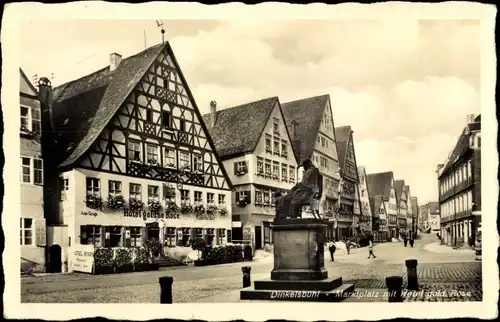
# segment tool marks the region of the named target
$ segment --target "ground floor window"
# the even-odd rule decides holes
[[[175,244],[176,236],[176,229],[171,227],[167,227],[166,229],[165,240],[165,245],[168,247],[175,247],[176,243]]]
[[[125,235],[124,242],[124,246],[127,247],[138,247],[142,245],[141,232],[141,227],[126,227],[124,231]]]
[[[190,246],[190,228],[182,228],[181,230],[181,234],[179,234],[178,243],[179,246],[187,247]]]
[[[230,243],[232,242],[232,231],[233,230],[229,229],[227,231],[227,242]]]
[[[21,218],[20,221],[20,245],[33,245],[33,228],[34,230],[33,223],[33,219],[31,218]]]
[[[101,226],[89,225],[85,225],[87,226],[81,226],[80,229],[80,244],[85,245],[93,245],[97,247],[101,247]]]
[[[214,240],[215,236],[215,229],[213,228],[207,228],[206,240],[208,245],[213,245]]]
[[[193,236],[197,239],[198,238],[203,238],[203,229],[201,228],[195,228],[195,236]]]
[[[120,247],[122,243],[121,242],[122,235],[121,228],[122,227],[116,226],[105,226],[104,229],[105,238],[104,241],[104,247]]]
[[[226,229],[218,229],[217,236],[217,244],[220,245],[224,244],[225,243],[226,235]]]

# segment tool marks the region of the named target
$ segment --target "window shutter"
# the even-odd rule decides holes
[[[248,190],[247,193],[247,201],[250,205],[251,201],[251,190]]]
[[[234,172],[235,176],[237,173],[238,163],[236,162],[234,162]]]
[[[39,219],[35,220],[35,226],[36,232],[35,230],[36,238],[36,245],[39,246],[46,246],[46,221],[43,217],[42,219]]]

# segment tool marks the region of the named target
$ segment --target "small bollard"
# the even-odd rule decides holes
[[[410,259],[405,261],[405,262],[407,269],[408,289],[409,290],[413,290],[418,291],[418,282],[417,269],[418,261],[415,259]]]
[[[403,301],[402,296],[402,290],[403,278],[400,276],[390,276],[385,278],[388,291],[388,302],[401,302]]]
[[[251,267],[249,266],[244,266],[246,267],[242,267],[243,277],[243,288],[250,287],[251,285]]]
[[[173,304],[172,291],[173,277],[165,276],[159,278],[160,290],[160,304]]]

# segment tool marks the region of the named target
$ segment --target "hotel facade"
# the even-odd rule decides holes
[[[110,65],[91,74],[52,89],[48,79],[39,89],[43,105],[44,133],[47,133],[43,148],[49,155],[45,189],[45,210],[51,230],[48,234],[48,242],[61,248],[61,260],[72,270],[72,251],[81,245],[92,245],[96,247],[136,247],[155,237],[165,247],[189,247],[193,238],[203,238],[210,244],[224,244],[231,240],[231,182],[223,166],[169,43],[164,43],[122,60],[119,54],[110,54]]]
[[[232,237],[234,242],[249,243],[253,249],[260,249],[272,243],[271,224],[275,217],[276,210],[273,198],[274,192],[280,191],[285,195],[297,182],[297,162],[293,148],[293,144],[286,125],[278,97],[273,97],[217,111],[215,101],[211,106],[211,113],[203,116],[206,124],[210,124],[210,134],[214,141],[218,155],[221,157],[224,166],[227,170],[234,187],[232,209]]]

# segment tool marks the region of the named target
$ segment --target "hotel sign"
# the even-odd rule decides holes
[[[94,245],[78,245],[72,249],[72,254],[71,267],[73,271],[83,272],[88,273],[92,273],[93,263],[94,265]]]
[[[172,214],[164,212],[160,212],[141,210],[124,209],[122,214],[126,217],[134,217],[138,218],[142,217],[144,221],[148,219],[148,218],[165,219],[180,219],[180,215],[178,214]]]

